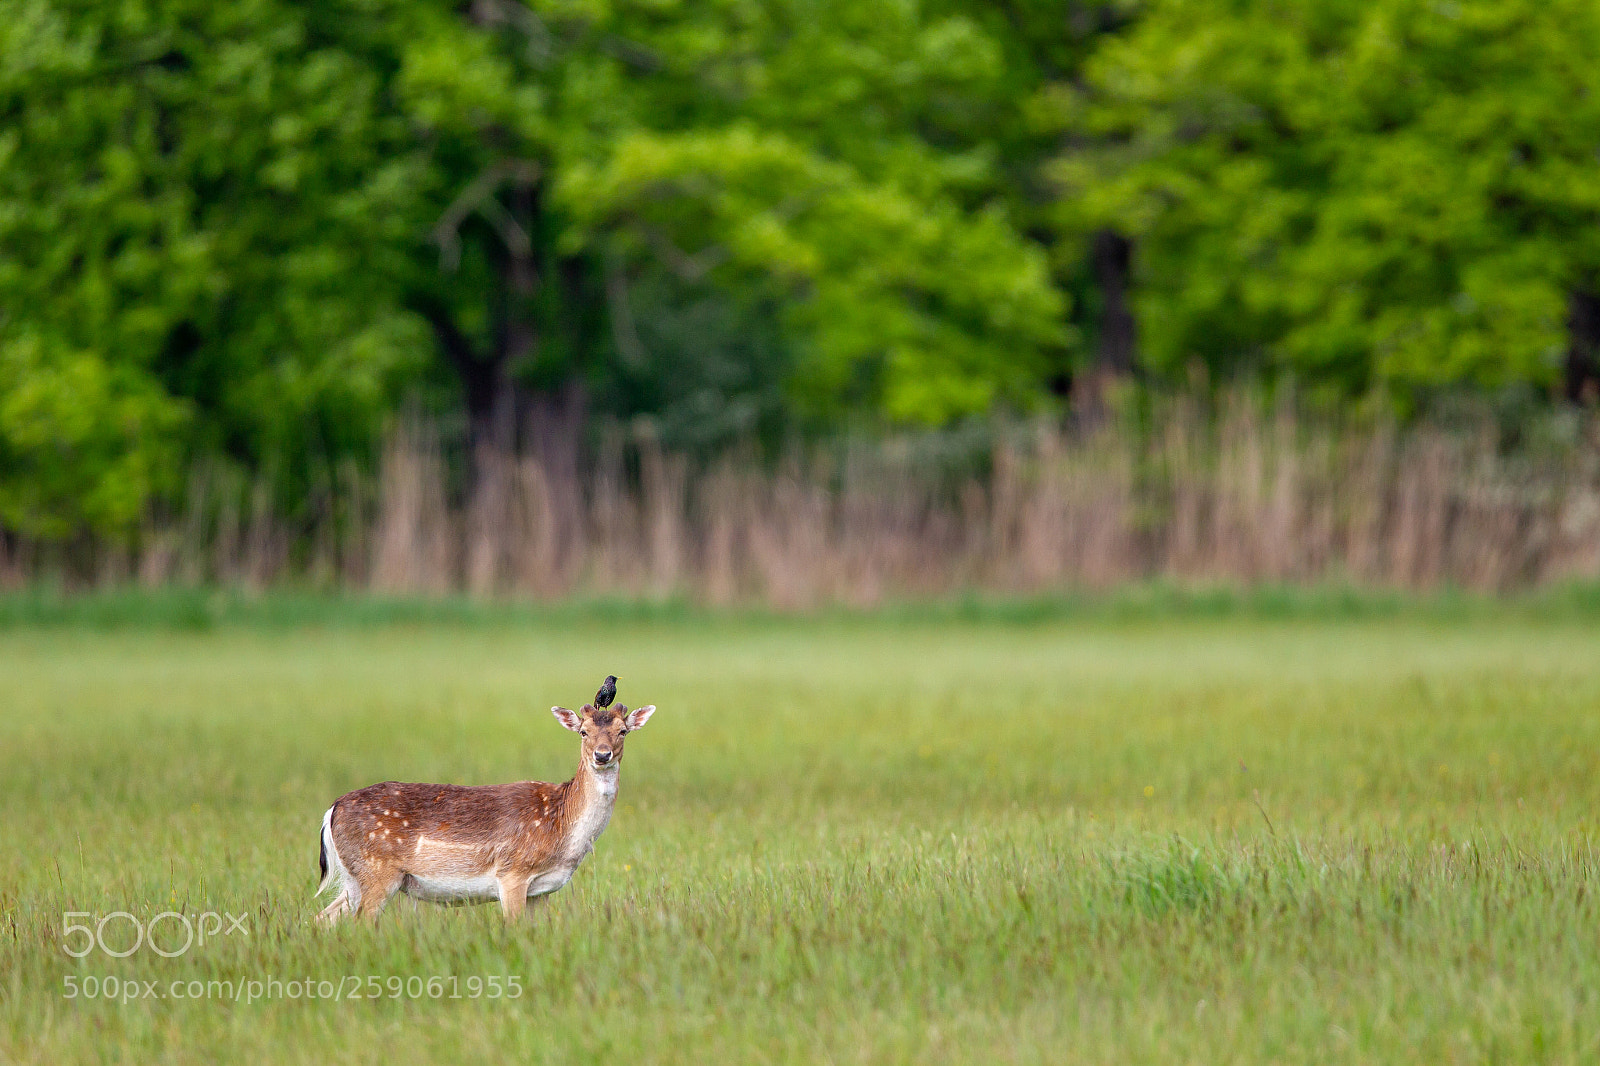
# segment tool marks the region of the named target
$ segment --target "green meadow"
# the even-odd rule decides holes
[[[544,613],[270,607],[219,616],[174,609],[54,613],[11,605],[0,636],[0,1053],[5,1062],[421,1061],[1302,1063],[1600,1062],[1600,623],[1595,612],[1504,608],[962,611],[801,618],[570,608]],[[317,834],[322,811],[342,792],[384,779],[477,783],[570,777],[578,745],[547,710],[584,701],[607,672],[621,675],[620,702],[659,705],[650,726],[628,740],[615,819],[571,884],[513,926],[493,906],[445,908],[396,899],[377,924],[316,927]]]

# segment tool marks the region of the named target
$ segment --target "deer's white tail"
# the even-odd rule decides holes
[[[330,922],[346,911],[354,911],[359,902],[359,884],[350,874],[339,854],[332,833],[332,821],[337,803],[325,812],[321,826],[319,863],[323,877],[315,894],[320,895],[336,882],[339,890],[334,899],[321,913],[322,921]]]

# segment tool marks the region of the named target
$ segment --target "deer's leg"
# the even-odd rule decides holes
[[[401,885],[404,875],[399,869],[386,869],[368,865],[358,875],[360,894],[357,913],[360,917],[376,917]]]
[[[326,925],[332,925],[341,917],[352,910],[350,902],[350,891],[348,886],[341,886],[340,890],[332,901],[319,913],[319,921]]]
[[[497,877],[503,914],[508,921],[515,920],[522,915],[527,899],[527,891],[530,878],[519,874],[505,873]]]

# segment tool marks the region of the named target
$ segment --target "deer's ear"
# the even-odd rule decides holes
[[[655,705],[647,705],[635,709],[628,714],[625,719],[626,728],[631,731],[643,727],[656,710]]]
[[[556,720],[566,728],[574,732],[580,731],[581,721],[577,713],[569,709],[554,705],[551,710]]]

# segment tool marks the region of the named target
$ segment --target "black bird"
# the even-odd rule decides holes
[[[608,675],[603,684],[596,694],[593,702],[596,708],[605,708],[611,705],[616,695],[616,682],[618,678],[613,675]]]

